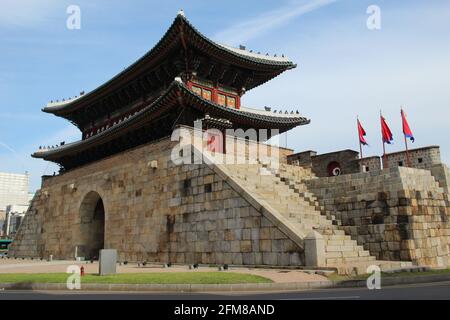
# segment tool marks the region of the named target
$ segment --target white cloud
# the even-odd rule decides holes
[[[0,26],[7,27],[32,27],[44,23],[53,13],[60,4],[61,6],[61,2],[57,0],[1,0],[0,21]],[[65,15],[65,10],[60,13]]]
[[[235,25],[216,34],[212,38],[218,41],[232,45],[242,44],[249,40],[262,35],[263,33],[287,23],[297,17],[316,10],[333,3],[338,0],[312,0],[307,2],[303,1],[300,2],[296,1],[291,4],[262,14],[254,18]]]

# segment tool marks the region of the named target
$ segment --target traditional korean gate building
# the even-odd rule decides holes
[[[341,272],[364,272],[368,265],[376,264],[388,269],[412,264],[441,265],[448,264],[450,238],[448,188],[444,190],[448,169],[442,164],[440,168],[440,180],[429,171],[399,167],[373,173],[357,173],[331,178],[318,178],[310,166],[287,164],[293,153],[290,149],[268,147],[270,153],[279,155],[277,166],[264,162],[251,151],[250,145],[263,146],[275,131],[281,133],[310,122],[298,113],[247,108],[241,100],[246,92],[297,66],[285,56],[273,57],[216,43],[201,34],[180,12],[159,42],[145,55],[122,72],[93,91],[65,101],[49,103],[43,111],[66,119],[80,128],[82,140],[49,148],[42,148],[32,156],[57,163],[61,168],[59,175],[43,178],[42,187],[35,197],[10,250],[12,256],[54,257],[62,259],[95,258],[101,248],[117,248],[121,261],[254,265],[335,267]],[[257,131],[257,140],[237,139],[237,145],[244,145],[244,153],[238,155],[247,159],[248,163],[221,164],[217,163],[177,164],[173,162],[173,151],[179,142],[171,139],[174,129],[181,128],[192,131],[197,120],[202,120],[202,129]],[[236,149],[228,150],[227,137],[214,149],[220,153],[236,153]],[[427,220],[429,228],[425,230],[417,225]],[[369,185],[363,175],[369,174],[372,180]],[[262,129],[268,130],[264,137],[260,133]],[[345,189],[348,200],[341,193]]]

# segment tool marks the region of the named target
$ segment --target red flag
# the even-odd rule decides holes
[[[415,139],[409,125],[404,112],[402,108],[401,112],[403,127],[403,132],[406,138],[409,138],[413,143],[415,140]]]
[[[362,145],[368,145],[367,141],[365,140],[366,132],[362,126],[358,118],[357,124],[358,122],[358,126],[359,140]]]
[[[381,115],[381,120],[382,136],[383,142],[389,144],[393,141],[393,135],[389,127],[386,122],[386,119],[382,116]]]

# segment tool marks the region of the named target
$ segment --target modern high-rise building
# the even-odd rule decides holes
[[[28,191],[29,187],[29,173],[22,174],[8,173],[4,173],[0,172],[0,211],[5,213],[7,206],[22,205],[28,205],[29,201],[29,195]]]
[[[10,238],[17,232],[22,221],[28,208],[28,204],[26,205],[9,205],[7,206],[6,213],[3,230],[5,236],[9,238]]]

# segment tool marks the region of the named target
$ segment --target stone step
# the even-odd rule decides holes
[[[377,260],[374,256],[365,256],[361,257],[357,255],[359,254],[357,253],[350,252],[352,253],[348,253],[342,257],[336,258],[330,258],[326,257],[326,266],[333,266],[349,264],[350,263],[355,264],[367,262],[372,262]]]
[[[366,258],[366,256],[369,260],[373,260],[376,258],[375,257],[370,255],[369,251],[363,250],[359,250],[361,251],[349,251],[345,252],[345,251],[326,252],[325,255],[326,258],[342,258],[357,257]]]
[[[286,213],[289,218],[309,219],[313,220],[317,222],[321,222],[325,225],[328,226],[332,224],[332,221],[324,219],[324,217],[319,215],[316,211],[309,210],[297,211],[285,211],[281,209],[278,211],[285,213]]]
[[[344,235],[345,237],[345,232],[344,230],[336,229],[337,228],[329,229],[324,229],[320,228],[316,230],[324,236],[335,235]]]
[[[303,230],[308,231],[307,233],[308,233],[312,230],[314,230],[322,226],[320,223],[314,221],[308,220],[294,219],[290,219],[288,220],[292,222],[290,223],[299,224]]]
[[[281,185],[277,185],[275,182],[268,184],[261,184],[258,182],[250,182],[246,180],[241,179],[239,180],[243,180],[247,185],[247,188],[253,191],[258,191],[265,192],[269,194],[279,194],[294,195],[298,198],[298,194],[296,194],[293,190],[289,189],[286,188]]]
[[[324,219],[324,217],[320,215],[320,212],[315,210],[315,208],[307,205],[308,204],[302,203],[297,203],[297,204],[282,202],[284,201],[276,202],[273,203],[277,203],[277,208],[284,211],[288,212],[297,213],[302,214],[300,213],[307,212],[314,213],[316,216],[322,218],[320,219]]]
[[[284,204],[288,203],[289,205],[297,207],[301,207],[302,205],[306,207],[311,207],[305,202],[300,202],[300,204],[299,205],[299,201],[294,195],[290,196],[277,196],[276,194],[272,194],[265,192],[263,192],[251,191],[258,195],[258,197],[266,201],[269,201],[277,203]]]
[[[335,231],[340,231],[333,234],[324,236],[325,239],[328,240],[351,240],[351,236],[347,235],[346,235],[344,230],[337,230]]]
[[[288,199],[292,205],[293,204],[297,203],[300,199],[301,200],[309,206],[311,205],[306,201],[305,201],[298,197],[298,195],[292,192],[290,192],[286,190],[280,190],[277,188],[265,188],[261,187],[259,188],[251,186],[247,188],[248,190],[265,196],[269,199],[277,199],[279,198]]]
[[[398,268],[410,267],[413,264],[409,261],[388,261],[372,260],[374,261],[358,262],[353,262],[338,264],[333,264],[327,265],[327,267],[336,268],[339,275],[358,275],[367,274],[367,267],[374,265],[380,267],[381,271],[385,271]]]
[[[342,240],[325,240],[326,245],[335,246],[344,246],[353,245],[357,245],[357,243],[355,240],[351,240],[351,237],[348,238],[350,239]]]
[[[320,222],[324,224],[324,226],[328,226],[332,224],[332,222],[328,220],[326,220],[321,216],[314,211],[309,211],[305,210],[301,211],[288,211],[281,209],[277,209],[279,212],[286,216],[290,218],[297,219],[309,219],[313,220],[317,222]]]
[[[325,247],[325,251],[328,252],[341,252],[358,251],[362,251],[364,250],[362,246],[360,246],[353,244],[349,244],[351,245],[326,245]]]

